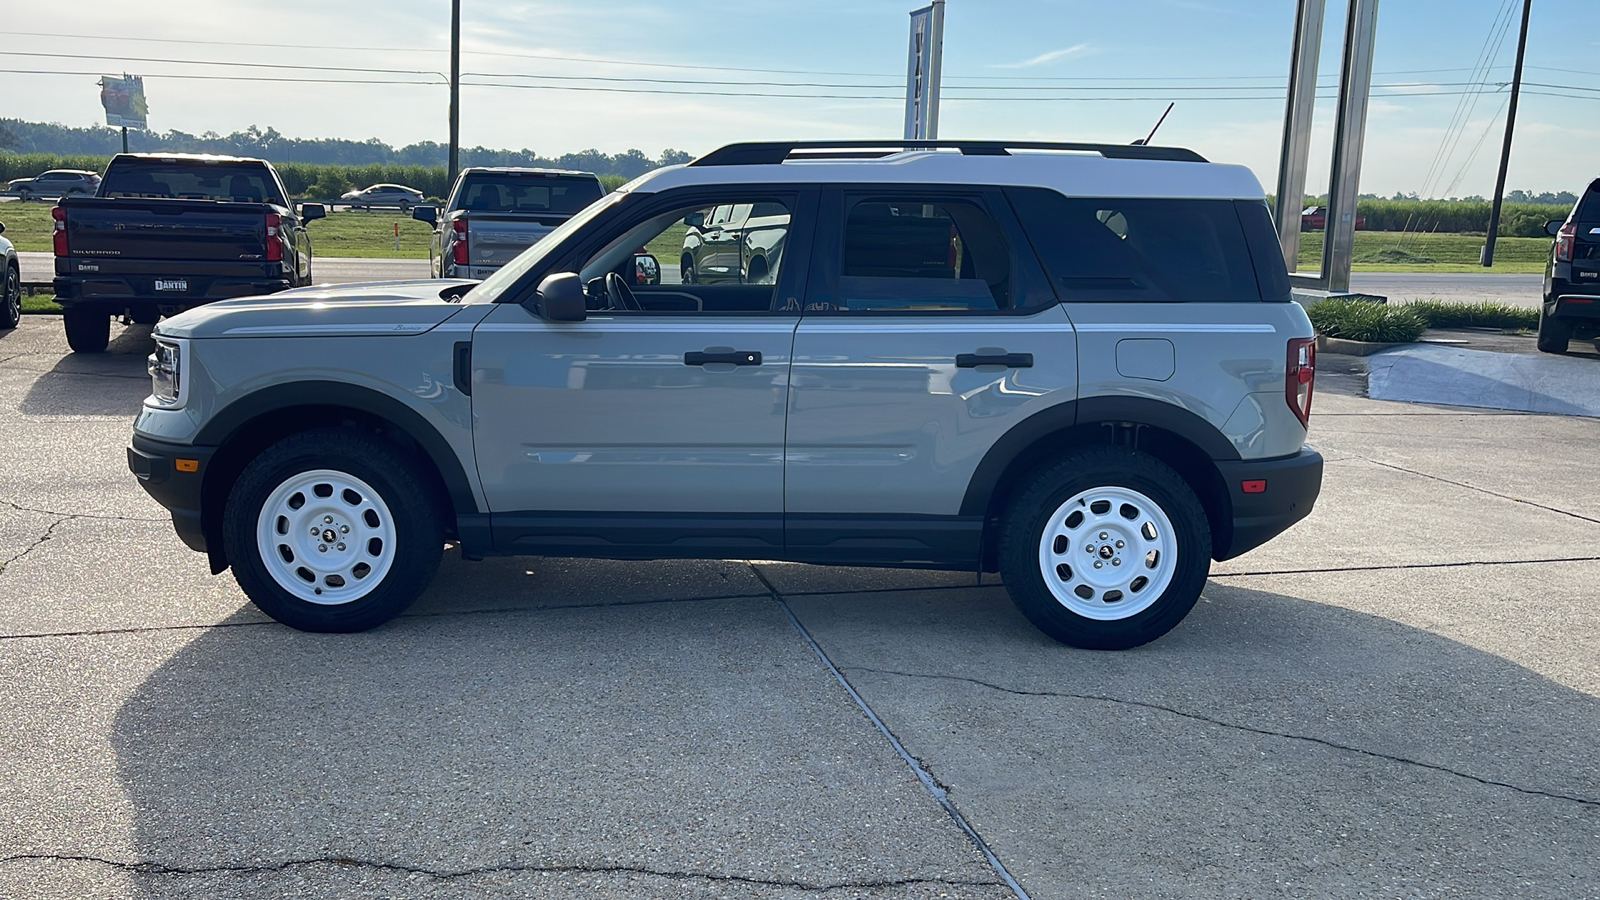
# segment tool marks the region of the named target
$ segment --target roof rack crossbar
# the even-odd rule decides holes
[[[1189,149],[1141,145],[1026,141],[988,141],[892,139],[867,141],[802,141],[746,142],[727,145],[691,162],[690,166],[765,165],[779,164],[791,159],[855,159],[889,155],[900,150],[955,149],[964,155],[985,156],[1010,155],[1010,150],[1059,150],[1097,153],[1106,158],[1198,162],[1207,162],[1202,156]]]

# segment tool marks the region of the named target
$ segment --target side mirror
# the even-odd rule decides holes
[[[577,322],[585,320],[587,316],[585,292],[580,276],[570,271],[548,275],[540,284],[536,294],[537,308],[530,311],[550,321],[563,322]]]
[[[659,285],[661,281],[661,269],[659,261],[655,256],[646,252],[637,254],[633,257],[634,269],[632,283],[639,285]]]
[[[436,225],[438,220],[438,207],[430,205],[424,205],[413,208],[411,215],[413,219],[425,222],[431,225]]]
[[[300,209],[300,215],[303,222],[307,223],[313,220],[325,218],[327,214],[325,205],[321,203],[302,203]]]
[[[1565,223],[1565,220],[1551,220],[1547,222],[1545,230],[1549,236],[1556,236]]]
[[[684,224],[689,227],[698,229],[703,227],[705,222],[705,214],[702,212],[693,212],[686,215],[683,220]]]
[[[3,222],[0,222],[0,234],[3,234],[5,230],[5,226]]]

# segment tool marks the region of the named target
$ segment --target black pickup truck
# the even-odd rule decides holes
[[[55,295],[63,309],[67,341],[74,352],[101,352],[107,347],[113,316],[146,323],[216,300],[274,292],[311,283],[311,244],[304,224],[327,214],[321,204],[306,203],[295,209],[273,167],[258,159],[197,155],[120,154],[112,159],[94,197],[64,199],[54,210]]]

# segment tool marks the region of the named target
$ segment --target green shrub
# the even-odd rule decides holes
[[[1434,328],[1473,327],[1516,329],[1537,328],[1538,313],[1536,309],[1519,307],[1488,301],[1477,303],[1455,303],[1438,300],[1421,300],[1406,304],[1403,308],[1413,312]]]
[[[1309,307],[1308,314],[1317,332],[1328,337],[1368,342],[1411,342],[1420,337],[1428,326],[1426,321],[1405,306],[1393,307],[1365,300],[1335,298],[1326,300]]]

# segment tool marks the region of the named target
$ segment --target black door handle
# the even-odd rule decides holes
[[[1028,368],[1033,366],[1033,355],[1028,353],[975,354],[971,353],[963,353],[956,356],[956,364],[958,368],[974,368],[982,366],[1001,366],[1009,368]]]
[[[758,366],[762,364],[762,354],[758,351],[692,351],[684,353],[684,365],[701,366],[711,364],[731,364],[737,366]]]
[[[471,379],[471,352],[472,346],[470,342],[457,342],[454,346],[453,373],[454,386],[464,395],[470,396],[472,392]]]

